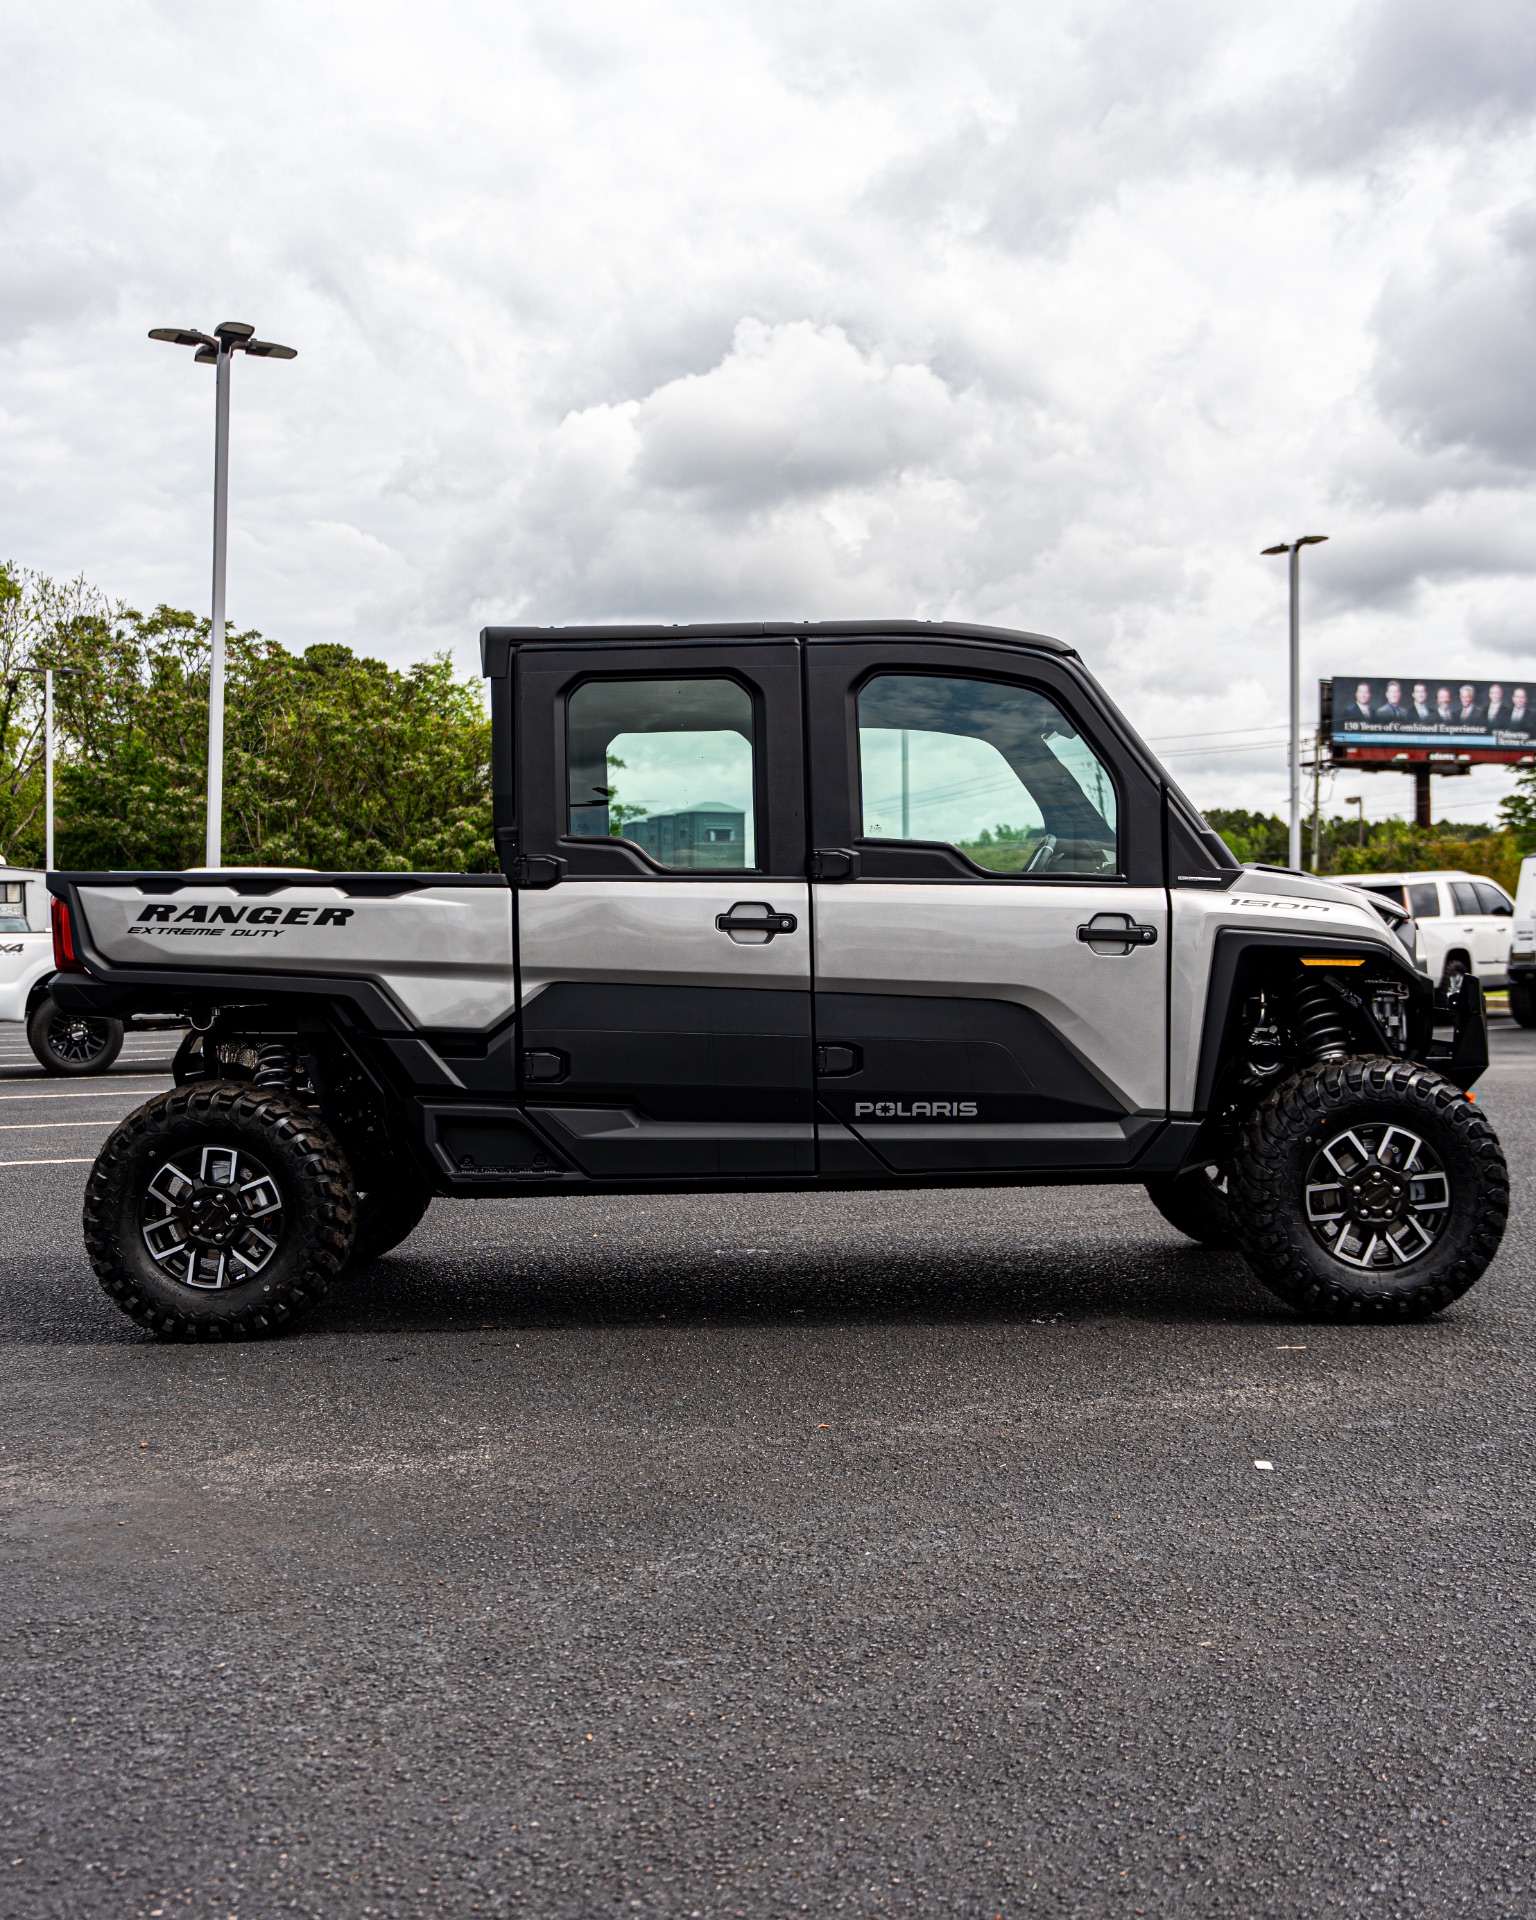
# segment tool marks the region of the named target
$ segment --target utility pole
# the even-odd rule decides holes
[[[1322,758],[1322,734],[1320,728],[1314,735],[1312,818],[1312,872],[1320,873],[1320,785]]]
[[[1295,870],[1301,867],[1302,830],[1301,825],[1300,694],[1299,551],[1301,547],[1325,543],[1329,536],[1311,535],[1262,550],[1264,556],[1286,553],[1289,557],[1289,823],[1288,864]]]
[[[44,685],[44,765],[45,787],[45,871],[55,871],[55,846],[54,695],[53,684],[55,675],[81,676],[85,669],[68,667],[32,667],[21,671],[42,675]]]
[[[225,650],[230,390],[232,355],[243,350],[248,356],[290,359],[297,357],[295,348],[254,339],[254,327],[242,322],[223,322],[211,336],[192,329],[158,328],[149,331],[152,339],[196,347],[195,362],[216,366],[216,408],[213,561],[205,867],[213,871],[222,865],[222,826],[225,684]]]

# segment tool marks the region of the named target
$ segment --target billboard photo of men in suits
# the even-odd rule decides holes
[[[1536,741],[1536,686],[1512,686],[1502,681],[1444,683],[1401,676],[1333,680],[1332,738],[1357,744],[1447,746],[1484,749],[1518,748]]]

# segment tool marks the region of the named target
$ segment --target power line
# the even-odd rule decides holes
[[[1265,733],[1272,734],[1278,732],[1283,738],[1288,738],[1289,728],[1272,724],[1266,727],[1238,729],[1228,728],[1161,736],[1145,736],[1149,744],[1180,740],[1227,737],[1243,734]]]
[[[1246,743],[1223,747],[1195,747],[1166,749],[1159,757],[1163,759],[1183,757],[1210,757],[1238,753],[1256,754],[1269,752],[1282,742],[1263,742]]]

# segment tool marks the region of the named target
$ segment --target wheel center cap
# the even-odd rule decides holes
[[[205,1244],[216,1245],[224,1243],[230,1236],[236,1224],[234,1210],[227,1196],[214,1192],[203,1191],[196,1194],[186,1206],[186,1224],[191,1237]]]
[[[1408,1189],[1407,1182],[1400,1176],[1383,1167],[1372,1167],[1359,1174],[1350,1184],[1349,1192],[1353,1211],[1359,1220],[1376,1223],[1398,1218],[1402,1212]]]

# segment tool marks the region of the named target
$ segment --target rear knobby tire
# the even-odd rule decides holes
[[[1310,1067],[1284,1082],[1248,1117],[1233,1161],[1230,1185],[1233,1224],[1241,1251],[1259,1278],[1286,1302],[1307,1315],[1337,1320],[1413,1320],[1444,1309],[1475,1284],[1497,1252],[1507,1219],[1510,1187],[1502,1150],[1490,1123],[1459,1089],[1426,1067],[1398,1059],[1365,1057]]]
[[[30,1048],[47,1073],[59,1076],[86,1076],[105,1073],[116,1060],[123,1043],[124,1029],[120,1020],[66,1012],[49,996],[42,997],[28,1017],[26,1031]]]
[[[242,1339],[268,1336],[289,1327],[313,1307],[351,1255],[357,1209],[350,1172],[335,1138],[318,1116],[287,1094],[229,1082],[205,1082],[175,1089],[145,1104],[121,1123],[99,1154],[87,1185],[83,1218],[87,1253],[103,1289],[128,1316],[164,1339]]]
[[[1165,1220],[1183,1234],[1211,1250],[1231,1251],[1237,1244],[1232,1223],[1224,1169],[1208,1163],[1174,1175],[1159,1176],[1145,1182],[1149,1198]]]
[[[359,1186],[357,1197],[357,1228],[350,1264],[354,1267],[376,1260],[403,1242],[421,1221],[428,1209],[433,1194],[412,1168],[396,1162],[374,1174],[364,1176],[370,1184]]]

